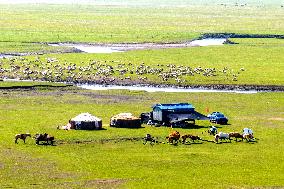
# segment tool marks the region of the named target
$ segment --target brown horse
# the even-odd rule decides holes
[[[168,139],[169,143],[174,144],[175,142],[175,144],[179,141],[180,137],[180,133],[177,131],[172,132],[168,137],[165,138]]]
[[[191,139],[194,143],[196,140],[202,140],[199,136],[195,136],[190,134],[187,135],[184,135],[180,138],[182,138],[182,143],[185,143],[187,138]]]
[[[15,143],[18,144],[18,139],[22,139],[24,142],[24,144],[27,137],[31,137],[31,134],[27,133],[25,134],[16,134],[15,137]]]
[[[235,140],[236,142],[239,137],[243,142],[243,140],[244,138],[242,134],[235,132],[230,132],[229,135],[230,139],[231,137],[235,138]]]

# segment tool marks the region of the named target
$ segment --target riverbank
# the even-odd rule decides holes
[[[143,83],[135,83],[131,82],[127,83],[127,82],[107,83],[97,82],[79,83],[49,82],[39,83],[44,81],[21,80],[11,79],[6,79],[4,80],[0,81],[0,89],[28,89],[40,87],[63,88],[67,87],[76,86],[84,89],[97,90],[138,90],[150,92],[224,92],[233,93],[231,92],[240,93],[245,93],[268,92],[284,92],[284,86],[278,85],[235,85],[221,84],[189,85],[175,85],[165,84]],[[1,83],[10,83],[7,85],[1,85]]]

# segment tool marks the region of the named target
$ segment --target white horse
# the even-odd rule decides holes
[[[27,134],[16,134],[15,137],[15,143],[18,144],[18,141],[16,140],[21,139],[24,141],[24,144],[27,137],[31,137],[31,134],[29,133],[25,133]]]
[[[230,134],[221,132],[215,135],[215,142],[218,143],[219,139],[222,140],[229,140],[231,143],[231,140],[229,135]]]

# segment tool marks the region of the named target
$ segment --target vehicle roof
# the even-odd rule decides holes
[[[159,108],[163,110],[179,109],[194,109],[194,106],[188,103],[175,103],[171,104],[157,104],[152,107],[155,108]]]

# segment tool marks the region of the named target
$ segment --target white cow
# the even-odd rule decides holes
[[[215,135],[215,141],[217,144],[219,140],[229,140],[231,143],[231,140],[229,135],[230,134],[221,132]]]
[[[243,131],[243,139],[247,139],[245,140],[250,141],[254,139],[253,133],[252,129],[246,128],[244,128]]]

